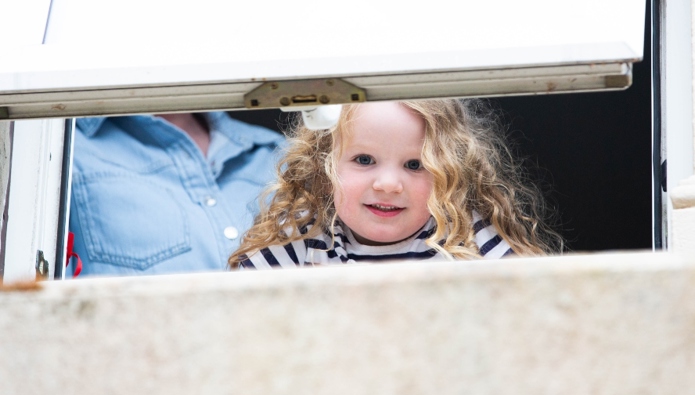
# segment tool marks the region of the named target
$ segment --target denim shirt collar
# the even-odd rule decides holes
[[[280,134],[259,126],[247,124],[231,118],[222,112],[205,113],[211,130],[215,129],[230,139],[243,145],[262,145],[277,144],[283,141],[284,137]],[[77,125],[85,136],[92,137],[97,133],[106,119],[105,117],[77,118]],[[151,118],[154,116],[148,115],[141,115],[135,117],[144,117]]]
[[[209,129],[218,131],[231,140],[244,145],[250,144],[255,145],[264,145],[281,143],[285,137],[281,134],[259,126],[245,123],[232,118],[223,112],[206,113],[206,118],[209,124]]]
[[[86,137],[92,137],[99,129],[103,123],[107,119],[103,117],[90,117],[88,118],[78,118],[76,122],[78,127]]]

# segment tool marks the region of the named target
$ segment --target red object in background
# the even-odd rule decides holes
[[[73,277],[77,277],[80,273],[82,269],[82,263],[80,258],[78,254],[73,251],[74,241],[74,233],[69,231],[68,236],[66,263],[66,267],[68,266],[72,257],[75,257],[77,260],[73,274]]]

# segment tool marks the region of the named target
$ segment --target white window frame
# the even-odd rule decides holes
[[[63,144],[65,136],[64,119],[40,119],[15,122],[12,149],[11,180],[20,180],[20,182],[12,182],[10,186],[5,257],[4,282],[31,281],[37,278],[36,269],[39,254],[43,255],[46,262],[44,278],[54,279],[59,233],[64,234],[65,229],[58,229],[60,213],[60,195],[62,178]]]
[[[203,62],[191,63],[179,53],[153,53],[148,45],[140,46],[134,41],[129,46],[105,45],[80,51],[76,44],[47,34],[33,34],[31,44],[38,44],[38,36],[47,45],[15,45],[6,51],[6,61],[0,62],[0,119],[16,120],[12,177],[15,181],[10,189],[8,232],[13,239],[6,242],[23,251],[20,256],[8,247],[6,261],[20,263],[21,271],[6,267],[5,278],[29,279],[35,265],[36,251],[41,250],[52,265],[56,264],[55,252],[65,248],[54,244],[61,239],[57,223],[60,195],[60,166],[65,136],[63,117],[163,112],[243,109],[249,106],[245,96],[268,81],[300,83],[338,78],[364,90],[365,94],[360,100],[394,100],[411,98],[516,95],[623,89],[631,84],[631,63],[642,59],[643,7],[624,7],[626,0],[598,1],[605,12],[586,14],[598,21],[607,20],[615,35],[630,29],[630,36],[609,40],[591,38],[586,41],[579,39],[560,47],[545,40],[542,45],[506,48],[497,43],[488,48],[457,44],[456,50],[406,55],[397,51],[383,55],[369,49],[349,59],[338,57],[330,41],[319,41],[324,35],[312,36],[312,50],[327,50],[326,55],[309,61],[301,56],[277,62],[263,54],[252,62],[239,60],[225,52]],[[81,0],[54,0],[52,9],[49,1],[33,0],[42,4],[41,12],[33,16],[70,15],[62,5],[79,4]],[[639,24],[639,28],[621,29],[615,18],[629,13]],[[535,0],[524,5],[539,4],[553,8],[555,1]],[[17,179],[30,180],[26,190],[17,186]],[[296,45],[275,38],[267,35],[278,45]],[[131,39],[141,37],[130,25]],[[48,33],[60,28],[48,23]],[[166,9],[168,3],[153,1]],[[90,35],[76,35],[90,40]],[[277,102],[268,107],[281,107]],[[519,19],[516,14],[509,22]]]

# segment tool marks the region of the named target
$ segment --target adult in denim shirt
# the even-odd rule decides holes
[[[259,192],[274,176],[275,157],[274,151],[284,139],[282,135],[259,126],[254,126],[232,119],[224,112],[200,114],[180,114],[78,119],[75,140],[70,225],[70,230],[75,236],[74,250],[82,259],[83,269],[81,275],[120,275],[155,274],[225,269],[228,255],[237,248],[241,234],[251,226]],[[72,259],[70,274],[76,260]]]

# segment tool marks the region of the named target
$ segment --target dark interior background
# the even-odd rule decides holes
[[[625,91],[613,92],[563,94],[494,98],[488,100],[497,108],[508,127],[509,142],[520,156],[524,158],[532,178],[540,184],[550,205],[557,209],[559,220],[558,231],[563,235],[570,251],[582,251],[648,249],[652,247],[652,196],[651,173],[652,142],[651,129],[652,120],[650,39],[651,34],[649,5],[646,19],[644,60],[633,66],[633,85]],[[288,115],[277,110],[258,110],[230,113],[233,117],[252,123],[261,124],[277,131],[286,129]]]

